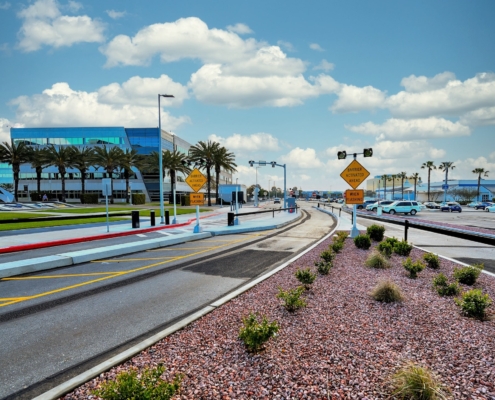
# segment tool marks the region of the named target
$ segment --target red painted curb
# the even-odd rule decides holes
[[[34,243],[22,245],[18,245],[0,248],[0,254],[31,250],[64,245],[113,238],[133,235],[143,233],[152,232],[165,229],[169,229],[186,226],[197,220],[193,218],[184,223],[164,226],[163,226],[140,229],[135,231],[130,231],[111,233],[102,234],[84,237],[68,239],[64,239],[46,242]],[[208,218],[219,214],[214,214],[200,217],[200,219]]]

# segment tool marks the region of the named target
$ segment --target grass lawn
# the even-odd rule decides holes
[[[92,207],[90,208],[62,209],[57,209],[43,210],[39,212],[43,213],[50,212],[50,213],[71,214],[106,213],[106,207]],[[117,212],[128,211],[129,213],[134,210],[140,211],[140,216],[149,216],[150,209],[155,209],[155,216],[160,216],[160,211],[159,207],[142,208],[134,207],[128,206],[130,207],[109,207],[109,212]],[[191,208],[177,208],[177,215],[190,214],[195,213],[195,209]],[[210,211],[210,209],[200,209],[200,212],[205,212]],[[167,208],[171,216],[173,215],[173,210]],[[14,218],[21,218],[18,213]]]
[[[85,224],[106,222],[106,217],[101,217],[95,218],[76,220],[54,221],[40,221],[26,222],[11,224],[0,224],[0,231],[16,230],[25,229],[37,228],[58,226],[73,225],[80,225]],[[129,219],[122,217],[116,217],[112,218],[108,218],[110,222],[120,221]]]
[[[47,216],[39,213],[27,212],[12,212],[6,211],[8,212],[0,212],[0,220],[11,220],[15,219],[32,218],[45,217]]]

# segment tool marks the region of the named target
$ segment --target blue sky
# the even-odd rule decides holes
[[[175,94],[175,100],[162,102],[162,127],[193,143],[207,139],[217,140],[237,155],[239,181],[248,185],[256,181],[255,169],[248,166],[248,159],[287,163],[287,186],[311,190],[343,190],[348,188],[339,175],[351,160],[337,161],[336,151],[361,152],[363,148],[373,147],[374,157],[359,160],[373,175],[420,172],[424,180],[428,174],[420,168],[424,161],[453,161],[456,168],[448,176],[460,179],[477,178],[471,171],[483,167],[495,178],[495,2],[491,0],[465,1],[312,1],[304,3],[296,1],[208,1],[48,0],[0,1],[0,141],[9,140],[9,126],[158,126],[157,93]],[[283,169],[266,167],[258,168],[258,183],[283,185]],[[433,171],[432,180],[441,180],[442,173]]]

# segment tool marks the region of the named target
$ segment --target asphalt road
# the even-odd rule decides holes
[[[79,265],[0,281],[1,297],[16,300],[0,307],[0,336],[2,340],[0,355],[4,368],[0,369],[0,399],[30,399],[40,394],[124,350],[201,308],[263,273],[276,267],[332,230],[333,220],[328,216],[308,208],[309,217],[302,223],[297,222],[291,227],[275,231],[217,237]],[[37,298],[24,301],[22,297],[34,294]]]

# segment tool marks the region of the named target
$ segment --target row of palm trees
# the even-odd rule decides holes
[[[389,175],[385,174],[380,177],[380,181],[384,182],[384,198],[386,198],[386,193],[387,181],[392,181],[392,199],[394,199],[395,191],[395,182],[397,179],[401,179],[401,190],[402,200],[404,197],[404,180],[407,179],[414,180],[414,194],[416,198],[416,192],[417,182],[421,180],[419,173],[414,173],[408,177],[407,172],[399,172],[401,173]]]
[[[37,185],[37,192],[41,193],[41,180],[43,169],[52,166],[57,167],[61,179],[62,189],[62,200],[65,201],[65,179],[68,169],[77,169],[81,176],[81,194],[85,195],[85,183],[86,175],[91,167],[102,168],[111,179],[114,172],[122,173],[126,182],[127,203],[129,199],[129,180],[134,174],[133,168],[148,172],[155,173],[159,172],[159,156],[157,152],[153,152],[149,155],[141,155],[134,149],[127,149],[123,150],[117,146],[108,147],[104,146],[57,146],[51,145],[42,147],[36,146],[29,146],[22,142],[16,143],[3,142],[0,146],[0,162],[6,163],[12,167],[14,182],[14,195],[17,202],[18,198],[18,189],[20,168],[21,164],[29,163],[36,173]],[[170,176],[172,184],[176,182],[177,174],[188,174],[190,169],[185,161],[202,161],[200,168],[205,169],[207,176],[208,205],[211,205],[211,171],[213,167],[216,177],[215,183],[217,199],[220,173],[222,169],[228,172],[236,172],[235,156],[219,143],[211,141],[205,142],[201,141],[196,145],[191,147],[188,156],[176,150],[162,152],[163,176]],[[113,195],[109,200],[113,203]]]

